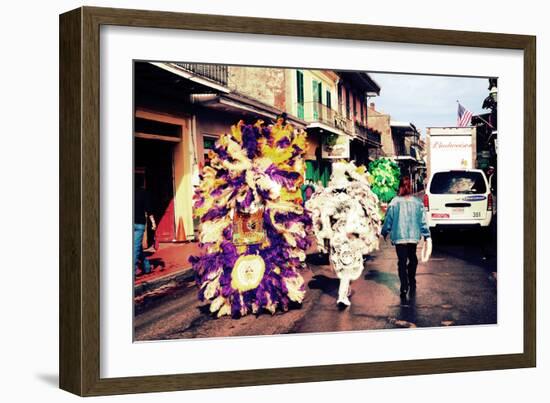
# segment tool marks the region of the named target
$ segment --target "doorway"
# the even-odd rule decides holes
[[[145,187],[149,194],[151,206],[151,211],[157,223],[156,238],[156,242],[172,242],[176,240],[174,200],[174,182],[173,165],[174,143],[160,140],[134,137],[134,171],[136,175],[143,175]]]

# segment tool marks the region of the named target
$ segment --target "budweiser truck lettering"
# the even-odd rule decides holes
[[[476,167],[476,131],[475,127],[430,127],[426,129],[427,139],[427,173],[429,178],[433,172],[456,169],[472,169]]]

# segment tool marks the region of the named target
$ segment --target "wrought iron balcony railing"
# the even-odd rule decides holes
[[[362,125],[357,122],[356,121],[354,127],[355,131],[355,135],[360,139],[365,142],[369,142],[369,143],[378,145],[381,144],[381,137],[380,133]]]
[[[369,127],[364,126],[358,122],[355,122],[354,128],[355,130],[353,134],[366,143],[370,143],[374,145],[379,145],[383,142],[379,132],[368,128]]]
[[[351,122],[340,115],[336,110],[329,107],[318,102],[306,102],[302,103],[297,103],[295,108],[297,117],[304,120],[309,123],[317,122],[322,123],[343,131],[350,133],[352,127]]]
[[[173,63],[181,68],[190,72],[208,79],[213,81],[219,84],[226,86],[228,82],[228,66],[226,65],[200,64],[192,63]]]
[[[354,127],[354,133],[356,137],[365,142],[367,142],[368,138],[368,129],[365,127],[355,122]]]
[[[381,145],[381,135],[379,132],[375,132],[369,129],[368,132],[368,139],[369,139],[373,142]]]

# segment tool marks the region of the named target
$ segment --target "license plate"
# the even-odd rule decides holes
[[[464,208],[452,208],[452,213],[457,214],[463,214],[464,212]]]

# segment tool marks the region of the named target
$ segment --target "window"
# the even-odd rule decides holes
[[[213,149],[218,138],[213,136],[203,136],[203,156],[204,166],[206,166],[210,165],[210,160],[209,151]]]
[[[343,114],[343,98],[342,87],[339,83],[338,88],[338,112],[341,114]]]
[[[345,91],[346,95],[346,118],[348,118],[349,119],[351,117],[350,112],[350,92],[347,88]]]
[[[438,172],[434,174],[430,186],[430,192],[434,194],[482,194],[486,192],[486,184],[482,174],[479,172],[457,171],[451,171],[447,172]]]
[[[313,105],[312,103],[313,109],[313,118],[314,120],[318,120],[320,116],[321,111],[322,97],[322,84],[320,81],[314,80],[312,82]]]
[[[215,142],[217,141],[217,137],[210,137],[204,136],[203,139],[203,147],[205,151],[207,151],[213,149],[215,146]]]
[[[331,93],[328,89],[326,92],[326,106],[329,108],[331,108]]]
[[[313,102],[318,102],[316,103],[322,104],[322,84],[321,82],[316,80],[312,80],[312,86]]]
[[[297,70],[297,114],[298,118],[303,119],[304,117],[304,95],[303,74],[301,71]]]

